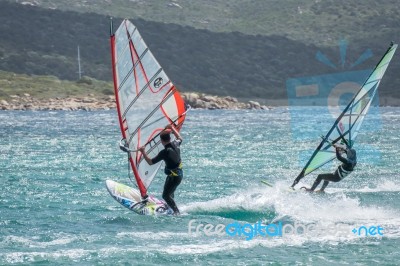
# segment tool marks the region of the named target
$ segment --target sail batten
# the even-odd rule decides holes
[[[164,98],[160,104],[155,107],[147,117],[145,117],[141,124],[137,127],[135,131],[132,132],[131,137],[132,138],[138,131],[138,130],[146,128],[151,125],[146,125],[146,123],[154,114],[155,113],[159,110],[160,106],[164,103],[171,97],[172,93],[168,93],[167,97]],[[128,140],[131,141],[131,140],[132,139]],[[164,117],[165,119],[165,116]]]
[[[145,146],[150,157],[154,157],[163,147],[159,139],[159,134],[167,125],[175,122],[180,126],[176,127],[179,131],[185,119],[185,104],[179,93],[162,68],[144,41],[136,27],[128,20],[123,20],[121,24],[111,37],[112,62],[114,83],[114,89],[121,132],[130,150],[130,164],[142,197],[146,194],[149,187],[161,164],[148,165],[141,153],[137,151],[141,146]]]
[[[129,105],[126,109],[123,115],[124,118],[126,115],[126,114],[132,106],[137,100],[144,91],[150,86],[149,84],[154,81],[155,78],[161,73],[162,69],[161,67],[157,72],[137,94],[136,96]]]
[[[331,128],[313,153],[309,160],[298,176],[297,176],[292,185],[293,188],[302,178],[336,158],[336,154],[333,145],[337,143],[342,142],[348,146],[352,147],[357,136],[363,121],[371,105],[382,78],[397,48],[397,44],[391,44],[386,52],[359,90],[355,95],[336,120]]]

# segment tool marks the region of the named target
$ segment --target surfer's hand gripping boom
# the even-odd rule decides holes
[[[335,148],[343,150],[345,150],[347,146],[344,142],[344,144],[336,142],[334,140],[326,138],[325,140],[325,136],[322,135],[321,138]]]

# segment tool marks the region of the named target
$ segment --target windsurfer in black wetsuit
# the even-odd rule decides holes
[[[310,189],[303,187],[301,188],[307,191],[313,192],[323,179],[324,182],[321,188],[318,192],[323,192],[328,185],[330,181],[335,182],[339,182],[353,171],[357,163],[356,151],[348,147],[347,148],[343,148],[335,146],[336,150],[336,155],[337,159],[343,163],[338,168],[334,173],[322,174],[319,175]],[[340,154],[345,151],[347,159]]]
[[[159,152],[154,158],[150,159],[145,151],[145,147],[142,147],[139,149],[142,153],[146,162],[150,165],[156,164],[162,160],[165,162],[165,166],[164,173],[167,175],[162,196],[170,208],[174,211],[174,215],[179,215],[179,210],[174,200],[174,193],[177,187],[181,182],[183,177],[183,173],[179,146],[181,145],[183,139],[179,133],[172,125],[168,125],[160,134],[161,143],[165,148]],[[170,131],[175,135],[176,139],[177,140],[171,141]]]

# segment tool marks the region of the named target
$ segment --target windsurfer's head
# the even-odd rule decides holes
[[[171,141],[170,130],[165,130],[160,133],[160,139],[163,141],[161,142],[168,143]]]
[[[349,148],[348,147],[345,151],[348,159],[352,161],[356,161],[357,159],[357,157],[355,149]]]

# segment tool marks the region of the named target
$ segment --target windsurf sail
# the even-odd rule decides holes
[[[381,80],[396,50],[398,45],[392,43],[363,85],[343,111],[337,119],[329,131],[323,138],[321,142],[301,172],[294,181],[291,187],[293,188],[302,178],[329,162],[336,158],[336,153],[333,145],[337,144],[341,144],[351,148],[358,134],[363,121],[371,105],[371,103],[376,93]]]
[[[186,106],[177,89],[168,77],[147,46],[135,25],[125,18],[114,34],[112,19],[110,27],[110,37],[112,60],[112,67],[114,83],[114,89],[120,128],[122,133],[122,137],[129,149],[129,162],[142,197],[147,194],[148,189],[161,164],[148,165],[138,150],[141,146],[146,146],[146,151],[150,157],[154,157],[163,148],[159,136],[160,132],[169,124],[173,124],[179,132],[184,122],[186,114]]]

